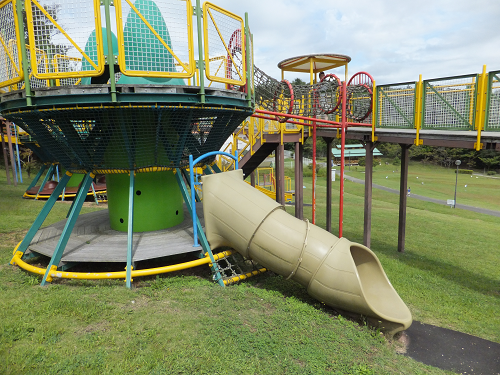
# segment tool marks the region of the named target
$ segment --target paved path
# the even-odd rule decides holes
[[[406,355],[422,363],[442,369],[464,374],[489,375],[496,375],[500,374],[500,344],[463,333],[414,321],[410,328],[404,331],[406,348]]]
[[[491,210],[487,209],[470,206],[466,205],[458,204],[457,203],[456,208],[472,211],[493,216],[500,217],[500,211]],[[441,200],[427,197],[415,194],[410,194],[409,198],[419,199],[420,200],[438,204],[447,205],[447,200]],[[386,187],[381,185],[373,184],[372,186],[375,188],[392,193],[395,193],[399,195],[399,190]],[[365,184],[364,180],[356,178],[346,175],[343,176],[348,180],[356,183]]]

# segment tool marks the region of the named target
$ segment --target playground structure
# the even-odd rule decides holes
[[[347,83],[330,74],[324,81],[306,85],[292,85],[285,80],[278,82],[253,66],[251,34],[246,20],[210,3],[191,5],[190,1],[181,2],[168,0],[104,1],[65,1],[47,7],[34,0],[24,2],[27,24],[23,23],[22,1],[7,0],[0,2],[2,34],[0,85],[3,89],[0,105],[1,114],[25,130],[67,170],[25,237],[16,248],[11,263],[43,275],[42,286],[56,278],[125,278],[127,287],[131,287],[132,277],[166,272],[186,266],[139,270],[134,265],[138,253],[145,259],[195,252],[202,258],[192,264],[210,263],[216,282],[226,285],[217,262],[229,254],[214,255],[212,250],[226,243],[249,259],[255,257],[262,266],[284,273],[290,268],[272,243],[281,241],[279,232],[289,225],[296,227],[294,249],[290,256],[295,258],[290,276],[297,275],[313,296],[330,305],[366,315],[380,322],[384,329],[394,333],[411,325],[411,314],[390,284],[376,257],[369,249],[338,238],[310,224],[286,215],[277,204],[242,181],[242,171],[216,173],[215,157],[224,142],[245,119],[256,112],[263,118],[307,126],[339,129],[343,144],[347,126],[371,126],[373,79],[366,73],[355,74]],[[109,207],[106,228],[92,223],[94,216],[78,216],[87,192],[96,174],[106,174]],[[74,173],[85,175],[65,221],[40,230],[48,213]],[[122,261],[126,263],[126,271],[115,273],[91,273],[65,272],[78,260],[68,261],[63,257],[85,252],[90,261]],[[186,185],[187,165],[192,176],[195,169],[202,168],[206,175],[201,180],[208,185],[234,181],[239,194],[233,195],[223,189],[203,189],[203,206],[207,235],[198,216],[195,189],[199,182],[192,177]],[[175,245],[164,238],[190,232],[184,225],[185,217],[193,216],[192,231],[195,245],[188,244],[179,236]],[[246,248],[233,240],[247,218],[257,217],[247,229],[251,231]],[[36,268],[25,262],[30,254],[45,254],[51,258],[47,269]],[[350,58],[339,55],[326,55],[327,67],[347,65]],[[195,65],[193,18],[197,21],[198,61]],[[221,222],[234,219],[234,223],[220,230],[212,225],[214,218]],[[254,252],[252,242],[269,255],[268,259]],[[71,19],[63,21],[64,15],[78,13],[78,23]],[[331,267],[340,269],[339,276],[330,278]],[[312,283],[323,283],[326,277],[328,288],[322,290]],[[321,60],[310,56],[305,61],[310,65]],[[324,67],[310,67],[311,77]],[[221,201],[231,208],[228,212],[215,202]],[[238,200],[250,201],[239,211]],[[254,211],[252,203],[258,201],[261,209]],[[150,253],[140,246],[148,241]],[[29,36],[27,46],[24,37],[25,27]],[[48,30],[56,31],[50,38],[46,37]],[[110,19],[114,11],[117,27]],[[119,255],[111,260],[113,249]],[[264,109],[255,110],[255,102]],[[243,278],[261,269],[237,277]],[[84,236],[95,235],[91,241]]]

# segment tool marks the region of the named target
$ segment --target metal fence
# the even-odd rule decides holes
[[[494,71],[489,73],[488,78],[488,93],[487,98],[486,111],[485,130],[490,131],[500,131],[500,71]]]
[[[246,53],[250,54],[253,63],[252,51],[246,47],[246,39],[251,40],[251,35],[246,36],[245,24],[242,18],[207,2],[199,9],[192,6],[192,1],[164,0],[147,1],[141,0],[116,0],[112,1],[88,0],[52,0],[46,3],[35,0],[25,0],[24,5],[26,20],[16,6],[20,1],[0,1],[0,92],[24,89],[27,80],[32,88],[98,83],[106,84],[111,81],[110,71],[113,66],[116,83],[133,84],[141,83],[174,84],[185,84],[184,79],[190,85],[193,77],[198,85],[204,85],[199,76],[200,72],[209,79],[208,87],[214,82],[222,83],[225,88],[238,90],[247,82]],[[198,52],[193,43],[197,32],[203,42],[197,48],[204,50],[197,65],[195,57]],[[204,24],[196,31],[193,25],[198,17]],[[24,74],[29,75],[29,80],[24,79]],[[140,77],[139,81],[129,78]],[[178,81],[167,81],[174,78]]]
[[[485,67],[482,73],[440,78],[413,82],[409,82],[376,86],[376,116],[375,126],[379,128],[412,129],[438,130],[451,131],[500,131],[500,71],[493,71],[486,74]]]
[[[384,128],[409,128],[413,129],[415,126],[415,112],[416,90],[417,86],[416,82],[401,83],[388,85],[382,85],[377,87],[377,99],[376,108],[377,118],[376,126]]]

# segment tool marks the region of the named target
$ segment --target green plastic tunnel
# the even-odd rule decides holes
[[[392,334],[406,329],[411,325],[412,319],[411,313],[389,281],[376,255],[367,247],[336,236],[314,225],[291,216],[277,203],[244,182],[242,169],[203,177],[203,201],[207,238],[212,249],[224,246],[232,247],[245,257],[254,260],[270,270],[304,285],[311,296],[332,307],[367,316],[377,323],[380,329]]]

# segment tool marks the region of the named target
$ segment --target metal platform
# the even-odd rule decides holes
[[[66,247],[59,266],[72,262],[127,262],[127,233],[110,229],[108,210],[102,210],[79,216],[73,231]],[[193,252],[202,251],[201,246],[193,247],[193,229],[191,217],[184,205],[184,222],[174,227],[158,231],[134,233],[133,240],[133,262]],[[37,232],[30,245],[26,254],[33,252],[51,257],[62,233],[66,220],[56,223],[41,229]],[[204,225],[202,203],[197,204],[197,210],[202,226]]]

